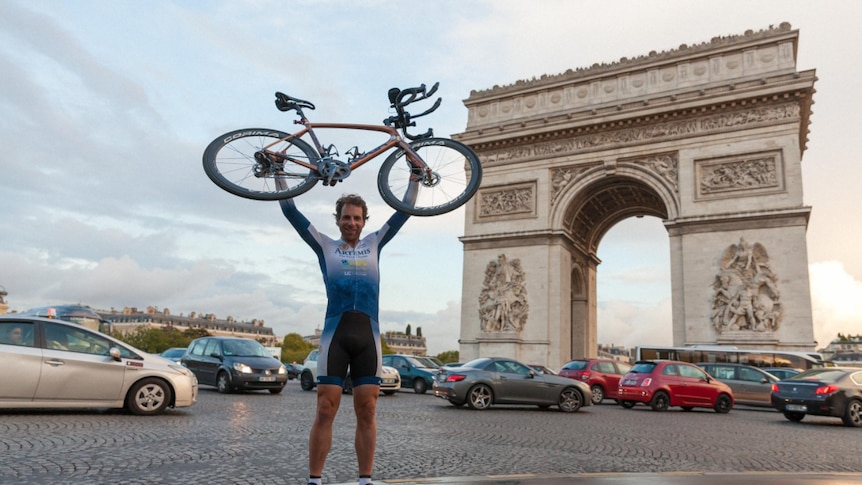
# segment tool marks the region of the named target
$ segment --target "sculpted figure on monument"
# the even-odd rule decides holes
[[[759,243],[749,244],[741,237],[739,243],[730,246],[723,252],[721,260],[721,269],[713,284],[714,293],[712,300],[711,318],[714,329],[720,333],[727,331],[745,331],[764,332],[777,330],[780,324],[781,310],[780,294],[777,287],[777,278],[772,270],[766,249]]]
[[[509,262],[504,254],[500,254],[496,261],[489,262],[485,274],[485,278],[479,300],[479,311],[482,330],[486,332],[520,332],[526,322],[528,307],[526,296],[525,276],[518,258]]]

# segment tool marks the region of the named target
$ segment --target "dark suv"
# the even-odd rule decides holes
[[[281,362],[270,354],[259,342],[251,339],[232,337],[203,337],[192,341],[186,353],[181,359],[181,363],[195,374],[200,384],[214,386],[222,393],[250,390],[267,390],[273,394],[281,393],[288,379],[287,370]]]
[[[382,356],[382,362],[384,366],[389,366],[394,368],[400,373],[402,387],[412,387],[417,394],[424,394],[428,389],[432,387],[438,367],[428,367],[433,364],[415,356],[399,354],[388,354]]]
[[[569,362],[560,369],[558,375],[585,382],[590,386],[592,394],[592,403],[598,405],[605,399],[618,399],[619,380],[630,370],[631,365],[609,359],[596,359],[576,359]]]

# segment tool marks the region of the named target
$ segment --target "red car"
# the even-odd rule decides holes
[[[576,359],[569,362],[560,369],[558,375],[585,382],[590,386],[592,393],[592,403],[598,405],[605,399],[618,399],[619,380],[632,368],[629,364],[608,359],[595,359]]]
[[[639,402],[649,405],[654,411],[665,411],[671,406],[680,406],[685,411],[689,411],[695,407],[713,408],[717,413],[728,413],[733,407],[733,394],[729,386],[717,380],[696,365],[677,361],[638,361],[620,381],[618,397],[621,405],[626,408],[631,408]]]

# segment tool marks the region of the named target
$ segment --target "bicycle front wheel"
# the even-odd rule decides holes
[[[478,156],[467,146],[454,140],[442,138],[428,138],[410,143],[412,148],[432,171],[434,175],[419,182],[419,192],[415,204],[411,205],[402,200],[409,184],[412,167],[403,150],[399,150],[390,155],[382,164],[378,177],[378,188],[382,197],[389,205],[397,210],[416,216],[434,216],[454,210],[468,201],[477,192],[482,176],[482,170]]]
[[[319,179],[316,171],[300,165],[291,163],[289,159],[298,160],[315,164],[319,157],[311,146],[299,139],[284,140],[291,135],[280,131],[267,129],[243,129],[227,133],[211,142],[203,154],[203,166],[208,177],[217,185],[228,192],[241,197],[258,200],[276,200],[290,198],[301,194],[311,189]],[[269,155],[262,155],[265,146],[268,153],[277,153],[287,158],[283,160]],[[280,179],[277,185],[276,178]]]

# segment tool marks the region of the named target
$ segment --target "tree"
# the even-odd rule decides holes
[[[386,354],[392,354],[394,353],[388,345],[385,340],[382,334],[380,338],[381,344],[381,353],[385,355]]]
[[[299,333],[289,333],[284,337],[281,349],[281,362],[296,362],[300,363],[304,361],[309,352],[315,348],[315,346],[305,341]]]
[[[411,335],[411,326],[409,323],[406,328],[405,333],[408,337]]]
[[[451,350],[440,353],[436,356],[439,360],[445,364],[459,362],[459,351],[455,350]]]
[[[422,331],[421,327],[417,327],[416,332],[416,336],[418,337],[422,337]]]
[[[205,329],[193,329],[189,328],[181,331],[172,326],[160,328],[147,325],[141,325],[126,333],[117,332],[113,332],[112,336],[141,350],[151,353],[157,354],[169,348],[176,347],[188,347],[193,339],[211,335]]]

